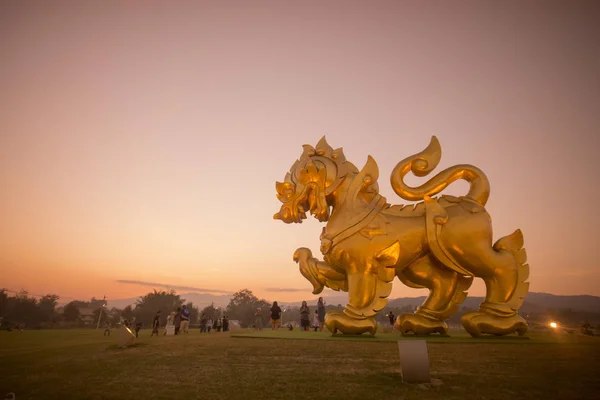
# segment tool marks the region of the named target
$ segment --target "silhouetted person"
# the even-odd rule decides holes
[[[186,305],[182,305],[181,316],[181,326],[180,331],[187,334],[188,332],[189,325],[190,321],[190,313]]]
[[[319,315],[318,310],[315,310],[315,313],[313,318],[313,322],[314,332],[317,332],[320,326]]]
[[[175,316],[174,317],[175,335],[178,335],[180,329],[181,321],[181,307],[178,307],[176,310]]]
[[[393,326],[395,321],[395,317],[392,311],[390,311],[388,315],[389,321],[391,326]]]
[[[270,316],[272,328],[272,330],[275,330],[279,328],[279,326],[281,319],[281,309],[278,305],[277,301],[274,301],[272,306],[270,310]]]
[[[227,332],[229,329],[229,320],[227,316],[224,316],[222,322],[222,324],[223,332]]]
[[[174,335],[175,326],[174,328],[174,318],[175,312],[171,312],[167,317],[165,326],[163,336],[166,336],[168,332],[172,329]]]
[[[159,309],[156,314],[153,321],[152,327],[152,331],[151,335],[152,337],[155,333],[158,337],[159,333],[159,321],[161,312]]]
[[[206,332],[207,318],[205,314],[203,314],[201,315],[200,324],[200,333]]]
[[[308,331],[309,329],[310,323],[309,314],[310,316],[310,311],[306,301],[303,301],[300,309],[301,321],[301,327],[303,331]]]
[[[262,308],[258,307],[255,313],[255,328],[259,330],[262,330],[263,326],[262,315]]]
[[[319,297],[317,307],[319,322],[319,330],[322,331],[324,326],[324,322],[326,313],[325,302],[323,298],[324,297]]]

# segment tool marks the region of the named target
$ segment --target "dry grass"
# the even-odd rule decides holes
[[[142,331],[137,345],[126,350],[115,347],[116,337],[104,338],[101,331],[83,331],[50,331],[0,332],[0,395],[13,391],[18,399],[170,399],[193,398],[228,399],[347,399],[366,398],[389,399],[502,399],[515,398],[590,399],[600,392],[600,378],[597,373],[600,360],[600,341],[595,338],[559,338],[554,341],[492,342],[433,342],[428,343],[432,376],[444,383],[436,387],[403,384],[400,380],[397,345],[392,341],[298,340],[239,339],[220,332],[201,336],[197,331],[181,337],[149,337],[150,331]]]

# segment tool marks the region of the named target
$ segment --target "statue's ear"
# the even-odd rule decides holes
[[[379,171],[378,166],[375,160],[369,155],[366,164],[358,174],[356,179],[362,181],[364,187],[372,184],[377,182],[379,175]]]

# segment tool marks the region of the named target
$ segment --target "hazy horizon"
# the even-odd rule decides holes
[[[595,2],[418,2],[250,2],[201,2],[131,5],[4,2],[0,9],[0,88],[0,287],[75,299],[136,297],[159,285],[232,293],[247,286],[259,297],[275,297],[284,302],[313,298],[311,284],[302,277],[291,257],[297,247],[309,247],[318,258],[322,225],[311,219],[300,225],[286,225],[271,218],[280,206],[275,194],[275,181],[282,180],[306,143],[314,145],[323,135],[334,148],[343,147],[347,158],[360,168],[372,155],[380,167],[379,187],[390,204],[406,203],[392,192],[388,178],[397,162],[425,148],[433,134],[439,138],[444,153],[438,170],[465,162],[483,169],[491,183],[491,197],[486,207],[492,217],[495,239],[522,229],[530,267],[530,291],[566,295],[600,295],[600,260],[595,248],[600,217],[590,208],[600,196],[600,157],[596,155],[600,142],[600,12]],[[396,279],[391,297],[419,297],[427,292],[408,288]],[[467,185],[459,181],[443,193],[464,195]],[[468,294],[481,297],[485,288],[478,280]],[[412,185],[428,179],[410,177]]]
[[[318,295],[301,296],[296,299],[284,301],[279,301],[277,295],[268,295],[258,298],[264,300],[270,303],[274,301],[278,301],[280,305],[298,304],[305,300],[309,304],[316,304],[320,296],[326,299],[326,303],[331,304],[332,299],[339,301],[342,305],[346,304],[347,293],[327,290]],[[216,300],[198,300],[198,296],[202,297],[222,299],[221,303],[216,301],[215,305],[225,307],[234,293],[222,293],[218,294],[203,292],[193,292],[175,291],[185,301],[191,301],[195,306],[203,307],[206,302]],[[131,301],[126,304],[135,304],[136,300],[152,291],[152,290],[130,297],[122,298],[106,298],[109,308],[115,307],[120,308],[124,307],[125,301]],[[419,291],[404,295],[392,296],[388,299],[391,301],[399,299],[414,299],[426,297],[428,293],[423,291]],[[93,299],[96,300],[103,300],[103,297],[97,297],[92,296],[85,298],[62,298],[58,299],[57,303],[59,307],[67,304],[72,301],[81,301],[88,302]],[[529,294],[535,295],[565,297],[589,297],[600,298],[599,296],[581,294],[571,295],[559,295],[543,292],[531,292],[530,290]],[[476,295],[471,294],[468,299],[476,298],[481,299],[485,294]],[[531,301],[531,295],[525,298],[527,302]],[[168,289],[154,288],[159,291]],[[253,288],[244,288],[250,290],[254,293]],[[35,294],[32,296],[36,297],[39,295]],[[14,293],[9,293],[9,295],[14,295]]]

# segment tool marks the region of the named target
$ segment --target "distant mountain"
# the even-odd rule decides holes
[[[544,311],[550,309],[571,309],[575,311],[596,312],[600,312],[600,297],[587,295],[564,296],[542,293],[531,292],[526,297],[520,312],[533,312]],[[414,307],[422,304],[426,297],[423,296],[411,298],[401,298],[390,300],[387,307],[401,307],[409,305]],[[484,299],[483,297],[477,297],[468,297],[460,306],[472,309],[477,309]]]
[[[529,293],[525,299],[524,306],[545,308],[562,309],[571,309],[575,311],[600,312],[600,297],[588,295],[561,296],[545,293],[537,293]]]
[[[572,309],[573,311],[600,312],[600,297],[587,295],[563,296],[544,293],[531,292],[526,296],[521,312],[533,312],[544,311],[548,309]],[[230,295],[217,295],[202,293],[186,293],[180,295],[184,300],[192,302],[201,309],[213,303],[219,307],[226,307],[230,299]],[[399,308],[410,305],[414,307],[421,305],[425,301],[425,296],[418,297],[389,299],[388,307],[393,308],[397,307]],[[338,295],[323,296],[327,304],[332,305],[344,305],[348,302],[346,293]],[[108,300],[108,306],[121,309],[129,305],[135,305],[137,298]],[[460,306],[472,309],[478,308],[479,304],[483,302],[483,297],[468,297]],[[297,307],[301,306],[301,301],[295,302],[280,302],[280,305],[286,306]],[[306,302],[313,307],[317,302],[316,297]]]
[[[201,293],[187,293],[185,294],[180,294],[181,298],[186,300],[186,302],[192,302],[197,308],[201,309],[208,306],[212,303],[217,307],[226,307],[230,300],[231,296],[229,295],[216,295]]]

